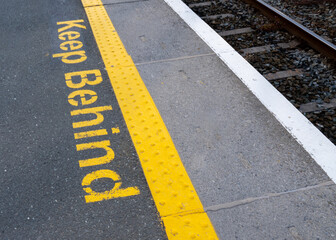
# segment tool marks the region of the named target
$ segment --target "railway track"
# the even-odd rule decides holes
[[[333,34],[321,37],[293,19],[260,0],[184,0],[186,4],[242,55],[248,61],[275,87],[336,145],[336,47],[333,43],[336,39],[330,38]],[[290,1],[288,0],[268,0],[269,4],[273,1]]]
[[[263,1],[271,5],[303,25],[317,34],[326,38],[332,43],[336,45],[336,18],[335,20],[336,12],[336,0],[265,0]]]

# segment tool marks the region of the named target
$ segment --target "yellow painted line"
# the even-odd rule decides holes
[[[77,139],[92,137],[106,135],[108,135],[108,133],[106,129],[101,129],[99,130],[88,131],[84,132],[74,133],[74,138]]]
[[[89,5],[87,0],[82,0],[87,15],[95,38],[102,57],[117,99],[137,152],[148,184],[157,208],[165,227],[167,235],[169,239],[218,239],[214,229],[207,215],[204,211],[202,204],[184,167],[170,136],[160,115],[131,58],[126,51],[102,3],[95,0],[94,5]]]

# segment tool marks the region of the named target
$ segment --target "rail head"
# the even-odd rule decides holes
[[[314,32],[304,26],[270,5],[261,0],[243,0],[247,3],[251,5],[261,11],[265,15],[270,18],[280,23],[285,29],[305,42],[310,46],[325,56],[336,61],[336,46],[332,43],[328,41]]]

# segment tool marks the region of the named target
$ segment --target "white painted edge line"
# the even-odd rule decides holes
[[[219,57],[251,91],[297,141],[303,147],[328,175],[335,184],[336,182],[336,146],[326,137],[298,110],[251,65],[240,55],[220,36],[185,4],[180,0],[164,0],[198,35]]]

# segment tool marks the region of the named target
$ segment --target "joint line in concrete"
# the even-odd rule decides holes
[[[260,200],[267,199],[293,193],[300,192],[327,186],[335,185],[333,181],[328,181],[315,185],[288,191],[284,192],[274,193],[269,193],[263,196],[257,197],[253,197],[239,200],[222,204],[215,205],[207,207],[204,208],[205,212],[216,212],[216,211],[228,209],[247,204]]]
[[[203,54],[188,56],[174,58],[158,60],[154,61],[143,62],[135,63],[136,66],[144,65],[149,64],[158,63],[174,61],[189,59],[194,58],[208,56],[212,56],[217,54],[215,53],[206,53],[208,54]]]

